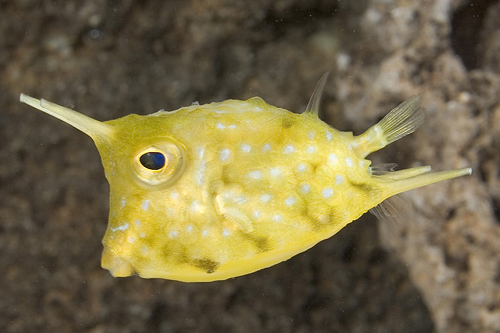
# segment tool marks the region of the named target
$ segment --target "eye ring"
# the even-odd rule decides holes
[[[184,147],[179,144],[168,142],[157,142],[154,146],[144,147],[136,152],[132,162],[133,167],[132,170],[134,176],[142,185],[147,186],[163,187],[171,184],[177,180],[182,174],[185,168],[186,160],[186,155]]]

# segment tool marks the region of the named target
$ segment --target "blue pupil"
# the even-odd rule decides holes
[[[149,152],[144,154],[140,157],[140,161],[143,166],[148,169],[153,170],[158,170],[164,167],[166,162],[165,157],[162,153],[156,152]]]

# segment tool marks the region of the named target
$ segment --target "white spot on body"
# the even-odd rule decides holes
[[[308,146],[306,149],[307,152],[311,154],[315,153],[316,152],[316,148],[313,146]]]
[[[347,157],[345,160],[345,161],[347,165],[347,166],[351,167],[353,166],[353,162],[351,158]]]
[[[200,186],[204,184],[206,167],[206,162],[204,159],[204,154],[205,150],[204,147],[199,146],[201,147],[197,147],[197,153],[199,160],[200,158],[200,163],[198,168],[196,171],[196,184]]]
[[[254,210],[253,213],[254,218],[258,219],[258,217],[259,219],[262,215],[261,211],[257,210]]]
[[[135,225],[138,226],[140,226],[141,222],[139,219],[136,219],[135,221]]]
[[[286,145],[284,148],[284,151],[282,151],[286,154],[293,153],[295,151],[295,147],[294,146],[289,144],[290,145]]]
[[[203,158],[205,151],[205,147],[203,146],[199,146],[197,147],[196,148],[196,153],[198,158],[201,159]]]
[[[227,190],[223,192],[222,195],[225,200],[230,200],[235,195],[233,191],[231,190]]]
[[[174,191],[172,193],[171,191],[170,197],[175,200],[179,199],[180,196],[178,192]]]
[[[133,237],[129,237],[128,240],[129,243],[133,244],[135,242],[135,238]]]
[[[272,218],[274,220],[272,221],[278,222],[282,222],[283,220],[283,219],[282,215],[278,214],[274,214]]]
[[[262,148],[262,150],[263,152],[267,152],[271,150],[271,146],[268,142],[267,144],[264,144]]]
[[[197,201],[193,201],[191,204],[190,209],[193,212],[199,212],[201,208],[201,206]]]
[[[228,229],[226,228],[222,230],[222,235],[226,237],[227,237],[231,235],[231,231]]]
[[[139,235],[140,238],[145,238],[146,236],[147,235],[143,232],[139,233]]]
[[[328,161],[330,165],[333,165],[337,163],[338,159],[335,153],[333,153],[328,155]]]
[[[121,206],[122,208],[125,207],[126,203],[126,198],[124,197],[122,197],[121,202]]]
[[[201,234],[203,235],[201,236],[205,236],[205,237],[209,235],[209,231],[206,229],[204,229]]]
[[[178,231],[174,231],[176,230],[172,231],[168,234],[168,237],[172,239],[178,237],[178,233],[179,235]]]
[[[248,153],[251,151],[251,146],[248,144],[241,144],[241,146],[240,147],[243,152]]]
[[[309,193],[310,190],[310,186],[307,184],[302,184],[300,188],[300,190],[302,194],[305,194]]]
[[[231,153],[229,149],[225,148],[220,151],[219,157],[221,161],[225,161],[229,160],[230,156],[230,152]]]
[[[225,125],[221,123],[217,123],[216,126],[218,129],[225,129]]]
[[[326,132],[326,139],[329,141],[331,141],[333,137],[332,133],[330,132]]]
[[[148,210],[150,202],[149,203],[149,199],[148,201],[147,199],[143,201],[142,205],[142,209],[144,210]]]
[[[357,148],[358,146],[358,144],[355,140],[352,144],[353,149],[354,148]]]
[[[281,171],[279,168],[272,168],[269,170],[269,174],[274,177],[280,176],[282,172]]]
[[[270,200],[272,196],[269,194],[264,194],[260,196],[260,201],[265,203],[270,201]]]
[[[343,180],[343,176],[339,175],[336,175],[335,178],[336,185],[337,184],[339,185],[342,184],[344,179]]]
[[[193,230],[193,225],[192,224],[188,224],[186,227],[186,231],[188,232],[192,232]]]
[[[285,204],[289,206],[294,205],[296,202],[297,201],[295,197],[289,197],[285,199]]]
[[[296,170],[299,172],[305,172],[307,170],[307,166],[306,165],[301,163],[302,164],[297,165]]]
[[[315,133],[311,131],[309,131],[308,134],[308,139],[312,140],[313,138],[314,140],[315,134]]]
[[[260,179],[262,176],[262,172],[259,170],[253,170],[255,171],[251,171],[248,173],[248,177],[252,179]]]
[[[206,163],[202,162],[199,167],[196,174],[196,181],[198,186],[202,186],[204,183],[204,176],[206,167]]]
[[[116,228],[111,228],[110,226],[110,230],[114,232],[117,231],[124,231],[128,229],[129,228],[129,224],[128,223],[124,223],[126,224],[119,226]]]
[[[232,124],[227,127],[230,129],[235,129],[237,126],[234,124]]]
[[[323,188],[322,194],[323,198],[327,199],[331,197],[332,196],[334,192],[332,188],[325,188],[324,190]]]
[[[239,204],[243,204],[247,202],[247,200],[245,196],[240,196],[235,199],[235,203]]]
[[[260,107],[256,106],[255,108],[254,106],[254,110],[258,112],[260,112],[264,110]]]

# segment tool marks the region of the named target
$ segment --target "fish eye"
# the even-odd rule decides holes
[[[146,168],[152,170],[158,170],[162,169],[165,165],[166,163],[166,159],[164,154],[160,152],[146,152],[140,156],[140,163]]]
[[[178,179],[184,171],[186,162],[186,149],[180,144],[175,142],[165,141],[157,142],[153,145],[144,147],[144,146],[137,150],[132,159],[132,171],[134,178],[138,180],[140,184],[147,186],[161,187],[170,185]]]

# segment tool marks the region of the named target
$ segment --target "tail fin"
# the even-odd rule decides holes
[[[415,131],[422,123],[424,119],[424,114],[420,106],[421,97],[417,94],[396,107],[392,110],[378,123],[370,128],[362,134],[354,138],[353,148],[355,152],[360,158],[364,158],[371,153],[378,150],[399,139]]]
[[[385,198],[410,190],[446,180],[471,174],[473,169],[469,168],[457,169],[431,173],[427,173],[430,169],[430,167],[421,167],[415,168],[392,172],[378,176],[373,176],[375,177],[383,182],[382,189],[382,196]]]

